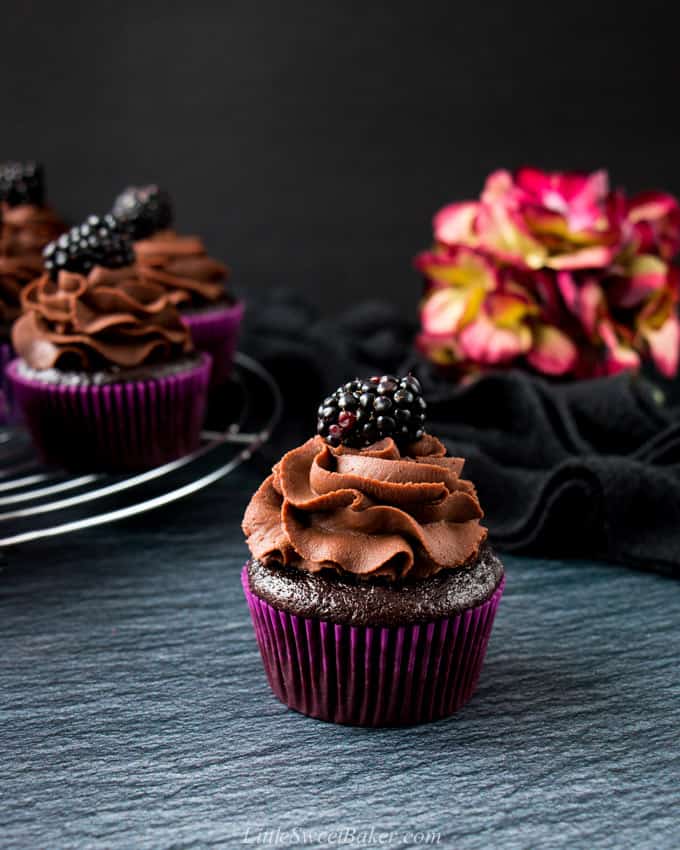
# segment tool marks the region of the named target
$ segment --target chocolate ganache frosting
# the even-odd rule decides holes
[[[43,248],[66,229],[64,224],[50,207],[31,204],[21,204],[13,207],[3,203],[2,216],[2,235],[0,241],[0,253],[5,256],[15,257],[22,256],[30,256],[40,259]]]
[[[444,570],[467,566],[477,559],[488,532],[479,523],[483,515],[472,483],[460,477],[464,460],[446,456],[445,446],[427,433],[401,452],[392,438],[386,438],[364,449],[331,446],[319,435],[286,454],[255,493],[244,515],[243,528],[253,558],[264,563],[279,563],[312,573],[328,569],[343,575],[368,580],[379,577],[392,581],[424,579]]]
[[[47,243],[64,231],[64,225],[49,208],[30,204],[11,206],[3,203],[0,218],[0,325],[6,325],[13,322],[21,312],[20,298],[23,287],[40,276],[43,270],[42,250]]]
[[[225,265],[208,256],[201,239],[193,236],[182,236],[171,230],[162,230],[147,239],[137,241],[134,246],[140,275],[143,279],[162,286],[168,291],[171,301],[181,308],[198,308],[224,302],[228,297],[224,286],[229,272]]]
[[[19,256],[8,256],[0,254],[0,326],[12,323],[19,315],[21,311],[21,292],[25,285],[39,277],[43,269],[41,257],[35,255]]]
[[[55,281],[46,273],[22,290],[23,315],[13,324],[12,335],[13,347],[31,369],[41,370],[54,368],[90,371],[100,368],[132,368],[147,364],[167,362],[192,351],[190,336],[164,288],[140,279],[133,267],[114,269],[95,266],[87,276],[62,270]]]

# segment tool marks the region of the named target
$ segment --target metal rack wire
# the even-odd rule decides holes
[[[199,449],[191,454],[159,467],[137,474],[122,476],[99,474],[71,475],[59,470],[43,468],[34,455],[28,438],[21,428],[0,428],[0,549],[42,538],[65,534],[131,517],[155,509],[191,495],[230,474],[268,440],[281,415],[282,401],[278,386],[268,371],[250,357],[237,352],[232,379],[225,392],[230,402],[220,406],[216,422],[208,421]]]

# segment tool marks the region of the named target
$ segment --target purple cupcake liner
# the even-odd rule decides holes
[[[45,462],[75,470],[120,472],[138,471],[158,466],[191,452],[198,447],[205,410],[211,358],[203,353],[200,363],[173,374],[142,380],[100,385],[75,385],[53,384],[23,376],[18,369],[19,360],[15,360],[7,367],[7,376],[11,382],[15,400],[40,455]]]
[[[504,588],[505,577],[487,601],[458,615],[428,623],[395,627],[357,627],[297,616],[275,608],[254,594],[249,587],[246,567],[241,576],[267,678],[275,695],[290,708],[316,718],[342,724],[369,726],[398,726],[424,723],[449,716],[470,700],[477,686],[498,605]]]
[[[231,371],[240,326],[245,310],[244,302],[238,302],[228,307],[219,307],[209,311],[192,314],[182,314],[182,319],[190,330],[195,348],[211,355],[212,359],[211,386],[216,386],[224,382],[228,377]]]
[[[14,356],[14,353],[11,344],[4,342],[0,342],[0,425],[8,424],[12,419],[12,409],[11,390],[9,382],[6,378],[5,373],[6,368]]]

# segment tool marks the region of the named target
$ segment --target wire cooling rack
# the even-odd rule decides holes
[[[282,401],[278,386],[267,370],[250,357],[237,352],[232,377],[211,407],[199,449],[187,456],[142,473],[122,476],[99,474],[70,475],[62,471],[43,467],[34,455],[28,436],[21,428],[0,428],[0,549],[42,538],[65,534],[135,516],[189,496],[230,474],[268,440],[281,415]]]

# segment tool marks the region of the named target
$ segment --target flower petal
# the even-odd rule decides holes
[[[677,316],[673,312],[657,330],[648,328],[643,331],[644,337],[648,343],[651,355],[657,367],[661,373],[670,378],[675,376],[678,370],[680,343],[680,323]]]
[[[669,277],[667,264],[657,256],[649,255],[639,255],[632,258],[629,266],[626,270],[626,276],[619,278],[609,290],[610,300],[615,304],[623,308],[629,308],[638,305],[651,294],[667,287]]]
[[[512,175],[509,171],[502,169],[493,172],[487,177],[481,197],[482,204],[492,205],[500,202],[506,205],[512,204],[514,196],[514,183]]]
[[[464,324],[472,320],[478,311],[484,296],[484,290],[479,287],[475,287],[467,289],[448,287],[433,291],[426,299],[421,310],[421,323],[424,331],[430,335],[451,335],[458,331]]]
[[[536,370],[545,374],[556,375],[561,375],[571,371],[576,365],[578,358],[578,349],[567,335],[555,327],[547,325],[540,325],[534,329],[532,346],[527,355],[527,360]]]
[[[638,244],[638,250],[645,253],[659,253],[664,259],[672,259],[680,250],[680,205],[673,195],[657,192],[646,192],[638,195],[631,200],[628,206],[627,217],[631,225]]]
[[[459,337],[461,350],[466,357],[474,362],[486,365],[493,365],[508,362],[527,351],[531,344],[531,334],[527,327],[519,325],[516,329],[498,328],[486,315],[481,314],[476,320],[463,329]]]
[[[515,293],[511,291],[493,293],[488,296],[485,303],[485,308],[490,319],[499,327],[512,327],[517,325],[530,314],[537,312],[537,308],[532,303],[527,293]]]
[[[432,362],[437,365],[444,366],[450,366],[455,365],[463,359],[457,341],[452,337],[434,337],[422,331],[416,338],[416,346],[419,351]]]
[[[545,265],[556,270],[572,270],[604,268],[610,265],[616,253],[616,249],[611,246],[592,246],[548,257]]]
[[[435,216],[433,221],[434,235],[437,242],[452,246],[459,244],[472,245],[476,244],[475,229],[475,222],[480,206],[478,202],[462,202],[448,205],[440,210]]]
[[[499,204],[494,205],[483,205],[480,209],[477,222],[477,228],[480,247],[502,261],[521,268],[538,269],[544,266],[547,253],[546,249],[530,234],[520,217],[515,213]]]
[[[484,290],[491,291],[497,287],[497,270],[488,258],[474,250],[463,246],[458,246],[453,248],[421,253],[415,259],[415,267],[432,282],[436,285],[463,287],[480,287]]]
[[[579,320],[586,333],[591,336],[595,335],[598,322],[602,314],[606,312],[605,298],[601,288],[596,279],[591,277],[577,282],[576,278],[568,272],[560,272],[557,277],[558,286],[567,307]]]
[[[606,349],[604,364],[604,373],[610,375],[616,374],[622,371],[639,368],[640,362],[639,356],[633,349],[621,342],[618,338],[611,322],[604,319],[598,326],[599,335],[605,345]]]

